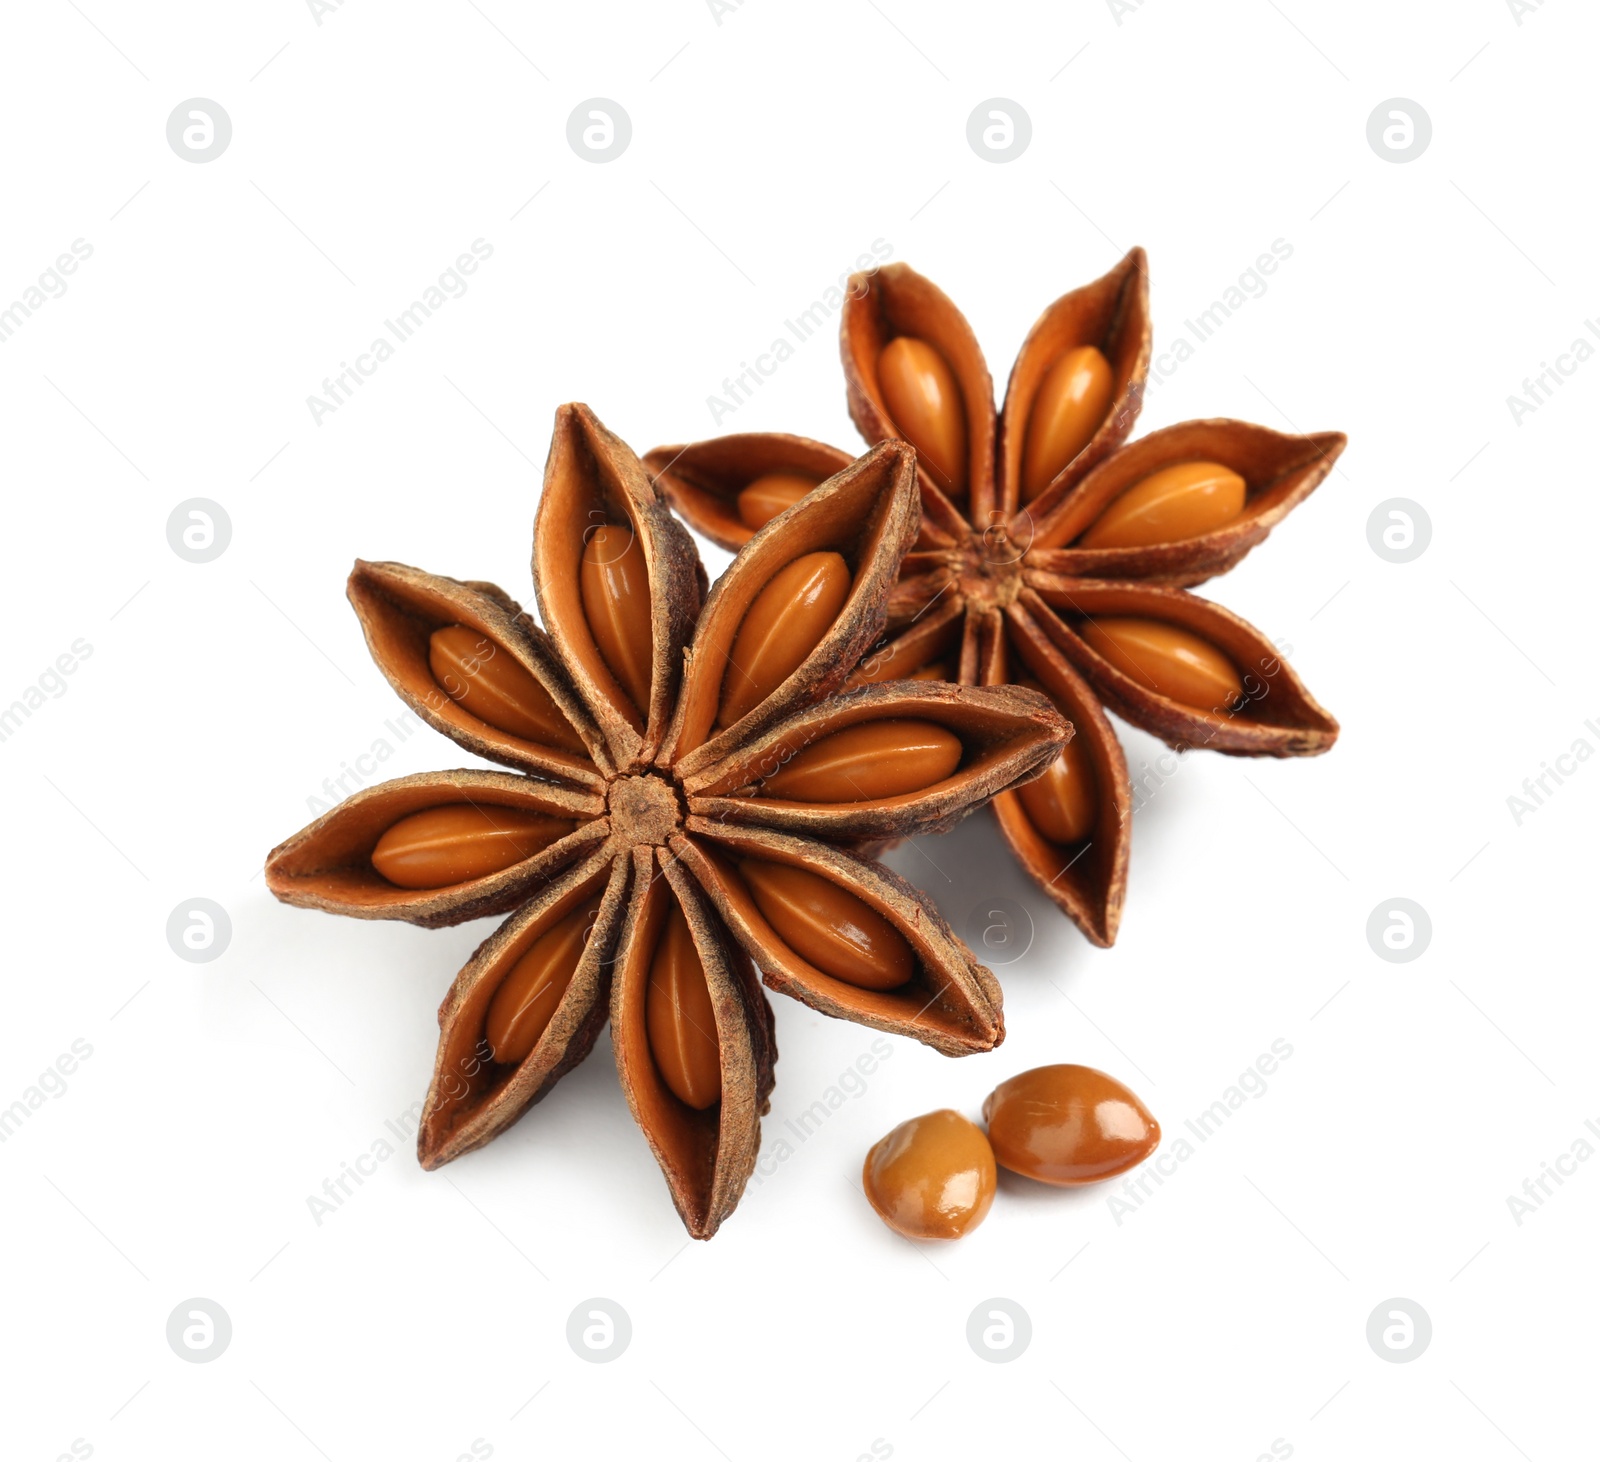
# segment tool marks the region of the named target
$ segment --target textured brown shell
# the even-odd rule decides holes
[[[816,478],[818,484],[851,465],[851,454],[808,438],[776,433],[734,434],[687,445],[663,446],[646,453],[641,460],[660,493],[690,526],[727,550],[738,551],[754,534],[738,515],[737,494],[755,478],[771,472],[795,472]]]
[[[776,1049],[772,1013],[746,956],[735,945],[697,887],[665,849],[634,848],[633,891],[612,988],[612,1027],[619,1077],[625,1097],[666,1178],[674,1202],[692,1238],[709,1238],[735,1206],[754,1168],[760,1140],[760,1117],[769,1109]],[[667,900],[676,898],[691,931],[710,990],[721,1052],[721,1097],[714,1110],[691,1111],[663,1086],[649,1050],[644,1006],[651,958]]]
[[[350,589],[376,660],[408,703],[457,743],[555,781],[497,771],[436,772],[360,791],[272,852],[267,885],[283,901],[359,916],[400,918],[431,926],[515,910],[466,963],[440,1008],[440,1042],[418,1142],[422,1164],[432,1169],[488,1142],[542,1097],[588,1053],[609,1017],[622,1087],[691,1235],[708,1238],[732,1209],[753,1168],[776,1059],[772,1014],[750,958],[762,959],[766,982],[827,1013],[921,1040],[952,1056],[991,1048],[1003,1038],[999,986],[921,895],[893,874],[820,841],[825,834],[881,843],[904,829],[949,825],[995,792],[1035,777],[1071,732],[1045,699],[1021,689],[965,690],[943,684],[881,684],[831,699],[883,627],[893,582],[917,529],[917,489],[912,448],[889,441],[849,464],[749,542],[709,599],[692,541],[661,505],[633,453],[580,405],[558,413],[535,539],[535,584],[549,637],[496,585],[450,580],[395,564],[358,564]],[[779,747],[795,748],[863,716],[913,711],[957,727],[971,758],[955,775],[910,801],[829,809],[770,801],[757,811],[771,826],[742,824],[755,803],[748,772]],[[855,990],[808,966],[766,926],[734,866],[743,854],[797,864],[848,888],[897,926],[918,956],[917,981],[896,995]],[[812,657],[735,726],[712,728],[721,675],[718,663],[755,594],[793,557],[821,546],[838,549],[855,574],[847,605]],[[396,889],[377,876],[369,858],[377,840],[401,815],[460,800],[529,808],[572,820],[574,830],[538,855],[490,877],[431,892]],[[721,1053],[722,1100],[700,1114],[666,1092],[650,1055],[643,1001],[661,918],[671,898],[681,906],[708,978]],[[427,636],[444,623],[467,623],[504,646],[550,693],[594,752],[592,762],[508,737],[431,694]],[[589,513],[637,533],[649,578],[654,656],[648,708],[632,707],[600,657],[583,616],[578,570]],[[502,980],[547,928],[604,890],[579,965],[532,1052],[516,1065],[494,1063],[485,1034],[488,1007]]]
[[[1061,652],[1094,687],[1101,700],[1119,714],[1179,749],[1207,749],[1238,755],[1304,756],[1324,753],[1337,739],[1339,724],[1318,703],[1264,635],[1232,612],[1186,591],[1139,585],[1073,581],[1070,588],[1024,591],[1023,600]],[[1225,653],[1241,674],[1249,704],[1230,716],[1198,711],[1153,693],[1093,651],[1059,611],[1082,615],[1131,615],[1169,622],[1200,636]]]
[[[912,1034],[941,1053],[954,1056],[992,1049],[1004,1038],[999,985],[922,893],[881,865],[865,862],[829,845],[764,828],[742,826],[691,816],[670,844],[714,902],[724,921],[760,968],[766,984],[825,1013],[898,1034]],[[918,972],[911,985],[889,992],[867,991],[827,976],[793,953],[767,922],[733,865],[740,855],[801,867],[846,888],[887,919],[909,942],[918,961]]]
[[[994,424],[988,370],[970,326],[947,295],[903,264],[855,279],[841,317],[841,348],[849,409],[865,440],[876,441],[896,431],[877,385],[876,363],[883,346],[898,334],[914,334],[939,348],[962,386],[971,449],[969,497],[958,505],[921,472],[925,523],[887,606],[888,635],[849,684],[937,665],[963,684],[1001,685],[1024,670],[1041,681],[1088,751],[1098,790],[1096,826],[1083,844],[1061,849],[1038,833],[1015,794],[1002,791],[993,803],[1003,834],[1025,868],[1094,943],[1108,945],[1116,936],[1125,894],[1132,801],[1125,756],[1101,704],[1174,744],[1256,755],[1305,755],[1328,749],[1338,728],[1260,634],[1235,616],[1179,591],[1233,566],[1324,478],[1345,445],[1343,435],[1289,436],[1243,422],[1216,420],[1181,423],[1124,446],[1142,404],[1152,340],[1146,255],[1136,247],[1104,276],[1055,300],[1033,324],[1010,375],[1003,408]],[[1254,699],[1232,716],[1203,715],[1156,696],[1095,656],[1072,627],[1088,603],[1173,620],[1211,640],[1233,659]],[[1071,545],[1118,494],[1161,467],[1188,460],[1218,460],[1246,477],[1248,503],[1238,520],[1192,541],[1124,550],[1085,550]],[[1099,347],[1113,367],[1112,404],[1094,437],[1030,505],[1020,506],[1021,468],[1029,416],[1045,375],[1064,351],[1083,344]],[[1020,582],[984,585],[993,572],[986,541],[998,531],[1020,573]]]
[[[574,403],[558,408],[535,526],[533,576],[541,615],[568,674],[597,721],[618,771],[642,768],[654,757],[676,700],[682,653],[704,596],[704,573],[690,535],[657,497],[641,464],[626,444],[606,429],[586,406]],[[599,654],[581,605],[578,571],[588,531],[604,521],[625,524],[636,534],[644,555],[651,589],[653,650],[650,704],[641,720]]]
[[[873,449],[755,534],[713,588],[685,657],[682,687],[676,715],[658,760],[687,779],[795,710],[811,704],[839,688],[884,627],[884,607],[903,556],[916,535],[917,509],[913,451],[905,443],[890,442]],[[826,549],[840,552],[854,575],[849,597],[834,624],[803,663],[761,703],[733,725],[717,731],[714,724],[727,658],[743,617],[759,593],[780,569],[806,553]]]
[[[992,796],[1038,777],[1066,743],[1071,730],[1041,695],[1009,685],[980,690],[936,682],[889,682],[838,695],[745,744],[714,767],[685,781],[689,812],[713,820],[767,827],[837,841],[866,836],[898,838],[947,830]],[[853,725],[892,718],[912,718],[942,724],[963,740],[962,764],[951,777],[927,789],[875,802],[815,803],[779,799],[763,793],[761,783],[812,742]]]
[[[268,889],[285,903],[363,918],[403,920],[427,927],[442,927],[511,910],[553,875],[607,837],[603,801],[593,792],[567,788],[504,772],[463,770],[416,774],[360,790],[270,852],[264,872]],[[371,853],[382,834],[404,816],[432,807],[463,802],[479,806],[506,806],[574,820],[575,831],[536,855],[490,876],[436,890],[408,890],[388,883],[371,867]]]
[[[1327,477],[1348,440],[1336,431],[1307,436],[1286,435],[1255,424],[1225,419],[1187,421],[1158,431],[1128,445],[1083,477],[1049,514],[1036,520],[1028,567],[1063,577],[1126,580],[1188,588],[1233,567]],[[1123,492],[1162,468],[1193,461],[1211,461],[1235,470],[1246,480],[1246,507],[1237,519],[1210,533],[1171,543],[1128,548],[1084,548],[1071,546]]]
[[[608,751],[596,725],[572,689],[547,636],[504,591],[493,585],[464,583],[393,562],[370,563],[357,560],[346,590],[359,618],[373,660],[402,700],[426,722],[477,755],[546,777],[575,782],[598,789],[605,784],[594,763],[607,764]],[[589,758],[526,740],[488,724],[469,713],[435,682],[428,664],[428,640],[433,631],[450,624],[463,624],[496,641],[544,688],[591,752]]]
[[[1147,259],[1143,250],[1135,247],[1106,275],[1058,299],[1041,314],[1022,345],[1009,380],[999,428],[1000,503],[975,504],[974,524],[989,522],[988,511],[994,507],[1008,515],[1018,513],[1022,458],[1030,409],[1047,372],[1067,350],[1090,344],[1100,349],[1112,368],[1113,394],[1108,414],[1091,440],[1023,512],[1040,520],[1078,481],[1127,439],[1142,405],[1151,354],[1152,328],[1149,311]]]

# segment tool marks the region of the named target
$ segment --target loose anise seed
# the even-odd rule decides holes
[[[1117,1176],[1143,1161],[1160,1143],[1160,1126],[1132,1090],[1106,1073],[1082,1065],[1062,1064],[1034,1068],[1000,1084],[985,1101],[983,1111],[993,1152],[1001,1167],[1055,1186],[1073,1186]]]
[[[603,524],[589,532],[581,559],[580,588],[584,614],[603,660],[642,716],[649,710],[653,650],[649,583],[642,547],[636,535],[625,525]]]
[[[1058,844],[1072,844],[1088,836],[1093,829],[1098,800],[1097,784],[1082,727],[1052,762],[1043,776],[1018,788],[1017,794],[1032,824],[1043,837]],[[1042,685],[1028,677],[1017,677],[1016,684],[1044,693]]]
[[[941,488],[953,496],[962,497],[967,491],[967,427],[965,406],[960,386],[946,359],[931,345],[915,337],[900,336],[886,344],[877,360],[878,385],[893,422],[902,436],[914,446],[923,465]]]
[[[828,975],[859,988],[882,991],[897,989],[909,981],[915,971],[915,957],[905,937],[886,919],[853,894],[807,870],[785,864],[751,860],[742,864],[740,871],[764,917],[779,935],[800,957]]]
[[[543,686],[495,641],[459,623],[435,630],[429,641],[429,665],[435,680],[448,696],[473,716],[502,731],[528,740],[583,755],[585,746]]]
[[[745,615],[736,634],[723,681],[716,724],[723,727],[733,725],[768,696],[807,658],[826,634],[845,605],[851,586],[850,570],[840,553],[825,550],[802,555],[781,569],[758,594]]]
[[[949,777],[960,763],[963,751],[961,740],[946,727],[925,720],[886,719],[859,724],[824,737],[804,748],[762,784],[762,794],[794,801],[829,803],[878,801],[927,788]]]
[[[1200,711],[1219,713],[1228,711],[1243,691],[1237,669],[1219,649],[1200,637],[1168,623],[1146,618],[1088,618],[1081,627],[1084,640],[1114,667],[1157,694]]]
[[[1021,495],[1024,503],[1034,500],[1092,439],[1105,417],[1112,399],[1112,371],[1104,355],[1094,346],[1083,346],[1067,351],[1046,374],[1033,403],[1028,423],[1022,472]]]
[[[1215,462],[1195,461],[1173,464],[1144,478],[1118,495],[1078,542],[1084,548],[1130,548],[1177,542],[1206,534],[1230,522],[1244,510],[1247,493],[1246,480],[1236,472]]]
[[[601,900],[597,896],[577,908],[541,934],[512,967],[494,993],[487,1013],[484,1033],[495,1061],[506,1064],[520,1063],[533,1051],[560,1003],[580,961]]]
[[[673,901],[651,964],[648,980],[646,1022],[649,1045],[657,1069],[668,1088],[688,1106],[701,1111],[715,1104],[721,1097],[720,1046],[713,1007],[705,973],[682,909]]]
[[[798,502],[818,485],[817,480],[796,472],[776,471],[764,474],[751,481],[737,494],[737,509],[742,524],[753,530],[760,528]]]
[[[870,1149],[863,1168],[863,1189],[873,1208],[891,1229],[907,1238],[946,1240],[961,1237],[982,1223],[992,1204],[997,1182],[995,1155],[983,1131],[961,1114],[945,1108],[901,1123]]]
[[[526,809],[466,803],[454,803],[419,811],[399,820],[384,832],[371,853],[371,864],[382,877],[401,888],[433,890],[488,876],[533,856],[573,831],[575,823]]]

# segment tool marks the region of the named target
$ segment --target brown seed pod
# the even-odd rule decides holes
[[[501,590],[392,565],[358,564],[350,589],[381,670],[421,716],[460,744],[532,775],[473,770],[408,777],[358,793],[270,855],[267,885],[283,900],[329,911],[439,925],[511,911],[462,970],[441,1007],[439,1052],[419,1137],[419,1158],[430,1169],[483,1145],[512,1123],[587,1054],[608,1017],[621,1085],[691,1235],[708,1238],[733,1208],[753,1167],[776,1059],[772,1018],[752,961],[770,985],[827,1012],[960,1054],[992,1048],[1003,1036],[998,985],[920,894],[892,874],[825,841],[884,842],[909,831],[948,826],[992,796],[1038,776],[1071,735],[1046,698],[1029,691],[896,682],[836,695],[882,628],[895,573],[916,532],[917,491],[912,450],[890,442],[845,465],[750,539],[708,598],[692,541],[659,500],[636,457],[581,405],[560,408],[535,529],[534,583],[547,631],[538,631]],[[842,804],[761,795],[761,766],[873,722],[930,726],[926,783]],[[739,867],[752,858],[853,911],[839,924],[816,923],[787,886],[775,929]],[[772,595],[811,595],[791,569],[809,554],[825,559],[836,596],[821,609],[772,603]],[[734,674],[753,677],[759,694],[728,697]],[[461,881],[426,889],[430,869]]]

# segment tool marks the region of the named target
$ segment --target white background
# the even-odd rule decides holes
[[[1600,1161],[1583,1162],[1519,1225],[1506,1201],[1597,1122],[1591,828],[1600,767],[1588,760],[1518,825],[1506,799],[1579,739],[1600,748],[1592,588],[1597,360],[1517,425],[1506,400],[1600,315],[1593,265],[1593,14],[1574,0],[1351,4],[1261,1],[980,7],[753,1],[717,20],[702,2],[571,7],[351,1],[317,21],[298,0],[235,6],[54,1],[7,12],[1,305],[81,237],[94,254],[2,344],[6,554],[0,704],[9,704],[81,637],[93,652],[0,748],[8,938],[0,1107],[81,1039],[93,1054],[0,1145],[4,1264],[0,1451],[7,1457],[330,1459],[584,1456],[969,1458],[1024,1443],[1086,1459],[1414,1458],[1579,1456],[1590,1438]],[[1139,430],[1202,414],[1350,433],[1340,470],[1212,594],[1274,636],[1345,732],[1325,759],[1264,763],[1195,755],[1136,819],[1128,911],[1116,949],[1092,951],[1014,867],[986,816],[894,856],[957,923],[999,896],[1032,911],[1033,948],[1003,970],[1010,1037],[996,1054],[953,1062],[902,1041],[860,1094],[761,1180],[712,1244],[689,1244],[616,1086],[607,1044],[493,1147],[431,1175],[400,1149],[319,1226],[307,1202],[424,1093],[442,992],[490,924],[433,932],[287,909],[264,894],[259,864],[398,708],[364,651],[342,584],[358,554],[496,582],[527,601],[530,531],[553,407],[584,399],[637,450],[726,430],[787,429],[853,447],[831,324],[718,428],[706,401],[877,238],[944,287],[969,316],[1000,379],[1037,312],[1139,243],[1149,248],[1158,351],[1278,238],[1293,256],[1148,402]],[[986,1225],[958,1246],[923,1251],[890,1235],[858,1192],[864,1150],[895,1122],[941,1105],[976,1113],[994,1083],[1034,1063],[1081,1060],[1129,1080],[1175,1137],[1277,1038],[1294,1048],[1261,1093],[1120,1224],[1100,1190],[1066,1194],[1006,1181]],[[871,1041],[777,996],[780,1063],[766,1150]],[[493,257],[346,405],[316,424],[305,400],[479,237]],[[567,1315],[591,1295],[625,1307],[634,1339],[613,1364],[585,1364],[565,1341]],[[198,896],[230,912],[232,944],[213,964],[183,963],[165,941],[168,913]],[[217,1361],[187,1365],[164,1338],[168,1313],[196,1295],[227,1310],[234,1338]],[[192,496],[224,505],[234,538],[219,560],[196,566],[168,548],[167,515]],[[1432,1345],[1412,1364],[1387,1364],[1366,1343],[1367,1315],[1396,1295],[1432,1316]],[[595,95],[627,109],[633,142],[609,165],[582,161],[565,140],[568,113]],[[989,1365],[967,1346],[967,1316],[994,1295],[1026,1309],[1034,1338],[1019,1360]],[[1429,911],[1432,945],[1412,964],[1384,963],[1366,943],[1368,914],[1398,896]],[[1368,547],[1367,517],[1394,496],[1422,504],[1434,534],[1421,558],[1396,566]],[[192,96],[227,109],[232,145],[200,166],[168,147],[167,115]],[[1368,146],[1368,114],[1398,95],[1432,117],[1427,153],[1397,166]],[[1027,110],[1032,146],[1001,166],[968,147],[967,116],[993,96]],[[396,774],[462,764],[462,752],[422,730],[385,767]],[[1134,767],[1159,748],[1127,731]]]

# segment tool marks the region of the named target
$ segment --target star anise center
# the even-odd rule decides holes
[[[1004,525],[996,524],[982,530],[975,529],[966,541],[949,553],[950,564],[967,603],[980,610],[1005,608],[1016,599],[1022,585],[1022,565],[1030,544],[1015,539]]]
[[[664,845],[672,833],[680,827],[686,812],[682,798],[674,782],[659,774],[647,773],[640,775],[623,775],[611,781],[607,790],[608,812],[614,833],[627,845]]]

